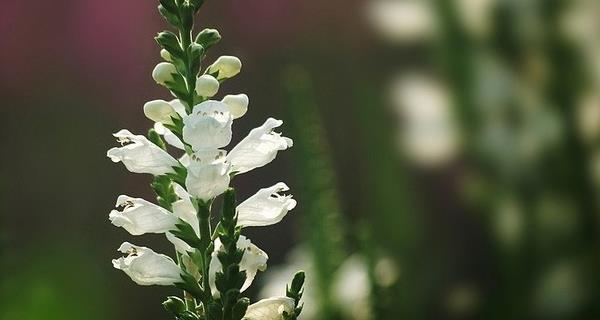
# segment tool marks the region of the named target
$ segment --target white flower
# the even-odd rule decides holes
[[[190,163],[187,168],[188,172],[185,183],[186,187],[190,194],[204,201],[207,201],[223,193],[229,187],[230,177],[228,173],[229,166],[225,161],[224,152],[221,150],[212,150],[214,151],[198,152],[191,156]]]
[[[183,137],[184,141],[191,145],[194,151],[209,149],[217,149],[228,145],[231,140],[232,133],[231,128],[233,119],[228,109],[227,105],[218,101],[210,100],[201,103],[195,106],[191,114],[183,118],[184,127],[183,130]]]
[[[226,79],[230,78],[238,74],[241,70],[242,64],[239,58],[232,56],[221,56],[210,66],[208,68],[208,72],[212,74],[218,72],[217,77],[219,80]]]
[[[219,87],[219,81],[211,75],[206,74],[201,76],[197,78],[195,86],[195,90],[198,95],[202,97],[211,97],[215,95],[218,91]]]
[[[266,271],[267,265],[268,255],[262,250],[252,243],[249,239],[242,235],[241,234],[236,244],[237,248],[245,250],[240,263],[240,271],[246,271],[246,279],[240,290],[243,291],[249,287],[253,281],[258,271]],[[222,266],[217,256],[218,252],[224,247],[218,238],[215,242],[215,249],[212,255],[209,278],[213,291],[213,295],[218,294],[214,285],[216,276],[217,273],[222,271]]]
[[[249,306],[243,319],[244,320],[283,320],[283,313],[292,314],[295,306],[295,303],[293,299],[286,297],[274,297],[272,298],[264,299],[257,302]]]
[[[222,102],[228,105],[230,112],[234,119],[240,118],[247,112],[249,103],[249,97],[245,94],[239,94],[235,95],[228,95],[223,98]]]
[[[177,222],[177,218],[171,214],[168,210],[140,198],[134,198],[124,195],[122,195],[117,198],[116,207],[122,208],[122,211],[116,210],[112,210],[108,216],[112,224],[118,227],[122,227],[133,235],[141,235],[147,233],[164,233],[174,229]]]
[[[237,173],[242,173],[247,172],[255,168],[261,167],[273,161],[276,156],[278,151],[287,149],[293,145],[293,141],[286,137],[281,137],[281,133],[276,133],[271,130],[282,125],[283,121],[269,118],[262,126],[254,129],[237,145],[232,149],[227,158],[232,167],[232,172]]]
[[[146,117],[154,122],[168,124],[173,124],[172,118],[177,118],[178,114],[168,101],[161,100],[154,100],[148,102],[144,104],[143,110]]]
[[[367,13],[369,21],[377,32],[388,41],[401,43],[402,42],[410,42],[422,40],[429,38],[433,33],[435,29],[435,17],[426,1],[412,0],[403,0],[399,1],[391,0],[377,0],[369,2]]]
[[[371,311],[370,300],[371,288],[366,261],[359,255],[352,255],[343,262],[334,276],[333,289],[333,296],[338,304],[346,307],[341,309],[347,319],[364,320],[371,319]]]
[[[174,173],[173,167],[179,166],[179,162],[165,151],[152,143],[142,135],[135,135],[127,130],[122,130],[114,134],[114,135],[123,146],[114,148],[108,150],[107,155],[113,162],[122,162],[129,171],[136,173],[146,173],[156,175],[163,175],[167,173]]]
[[[173,74],[176,74],[177,72],[176,66],[168,62],[162,62],[157,64],[152,73],[152,77],[158,84],[165,85],[166,83],[174,80]]]
[[[260,189],[257,193],[243,202],[237,207],[238,219],[238,225],[246,227],[251,226],[265,226],[275,224],[282,220],[289,210],[292,210],[297,204],[291,195],[280,195],[279,192],[288,191],[289,187],[284,182],[280,182],[271,187]]]
[[[133,281],[140,285],[173,285],[174,283],[181,282],[180,269],[174,261],[169,257],[165,255],[156,253],[149,248],[136,246],[125,241],[117,251],[128,254],[127,256],[112,260],[113,266],[117,269],[124,271]]]

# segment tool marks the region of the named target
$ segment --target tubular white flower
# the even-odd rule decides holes
[[[209,149],[217,149],[228,145],[231,140],[232,132],[231,128],[233,119],[226,105],[218,101],[210,100],[201,103],[195,106],[191,114],[183,118],[184,127],[183,128],[183,137],[184,141],[191,145],[194,151]]]
[[[168,101],[160,100],[153,100],[144,104],[143,109],[145,116],[149,119],[155,122],[160,123],[169,124],[173,124],[172,118],[177,118],[178,114]]]
[[[107,156],[114,162],[122,162],[130,172],[139,173],[146,173],[156,175],[163,175],[167,173],[174,173],[173,167],[179,166],[179,162],[165,151],[152,143],[148,139],[141,135],[135,135],[127,130],[122,130],[114,134],[114,135],[123,146],[113,148],[107,151]]]
[[[242,292],[246,290],[252,283],[258,271],[265,271],[267,267],[267,263],[268,257],[267,253],[262,250],[252,243],[249,239],[242,235],[241,234],[236,244],[238,249],[245,249],[240,264],[240,271],[246,271],[246,279],[240,290]],[[217,273],[222,271],[222,266],[217,256],[218,252],[222,249],[222,244],[218,238],[215,242],[215,249],[212,255],[209,276],[209,280],[213,291],[213,295],[218,294],[215,287],[216,272]]]
[[[295,306],[295,303],[293,299],[286,297],[271,297],[273,298],[264,299],[257,302],[249,306],[242,320],[283,320],[283,313],[292,314]]]
[[[168,210],[140,198],[135,198],[124,195],[122,195],[117,198],[116,207],[123,209],[121,210],[112,210],[108,216],[112,224],[118,227],[122,227],[133,235],[141,235],[147,233],[164,233],[174,229],[177,222],[177,218],[171,214]]]
[[[186,187],[190,194],[204,201],[210,200],[223,193],[229,187],[230,177],[228,173],[229,165],[225,162],[224,151],[220,150],[212,150],[214,151],[198,152],[191,157],[189,166],[187,167],[188,173],[185,183]]]
[[[274,160],[278,151],[287,149],[293,145],[293,141],[286,137],[282,137],[280,133],[276,133],[271,130],[282,125],[284,121],[268,118],[262,126],[254,129],[237,145],[232,149],[226,158],[232,167],[231,172],[238,173],[244,173],[256,168],[264,166]]]
[[[166,62],[161,62],[155,66],[152,72],[152,78],[159,84],[164,85],[168,82],[174,80],[173,74],[177,73],[176,67],[172,63]]]
[[[202,97],[211,97],[217,94],[220,85],[217,79],[211,75],[206,74],[197,78],[195,86],[195,90],[198,95]]]
[[[223,103],[227,104],[232,115],[234,119],[240,118],[247,112],[249,103],[249,97],[245,94],[238,94],[236,95],[229,95],[225,96],[222,100]]]
[[[265,226],[274,224],[280,222],[286,214],[296,206],[297,202],[293,199],[291,195],[280,195],[279,192],[288,191],[289,187],[284,182],[280,182],[271,187],[260,189],[257,193],[246,200],[237,206],[238,221],[238,225],[245,227],[254,226]]]
[[[232,56],[221,56],[210,66],[208,68],[208,72],[212,74],[218,72],[217,77],[219,80],[226,79],[230,78],[238,74],[241,70],[242,64],[239,58]]]
[[[124,271],[133,281],[140,285],[164,285],[162,286],[172,285],[177,282],[181,282],[180,269],[174,261],[169,257],[165,255],[156,253],[149,248],[136,246],[125,241],[117,251],[127,254],[127,256],[112,260],[113,266],[117,269]]]

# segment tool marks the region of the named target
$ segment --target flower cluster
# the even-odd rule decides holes
[[[150,174],[154,176],[152,187],[156,194],[158,204],[139,198],[123,195],[118,197],[115,209],[111,211],[109,217],[112,224],[123,228],[132,235],[151,233],[163,234],[175,247],[176,259],[125,241],[118,250],[125,255],[113,261],[113,266],[122,271],[139,285],[154,285],[175,286],[184,290],[184,299],[169,297],[163,306],[178,319],[295,319],[302,309],[299,305],[304,279],[303,273],[298,273],[284,297],[274,297],[251,304],[242,294],[251,284],[258,272],[266,270],[268,255],[240,233],[244,227],[265,226],[277,223],[297,205],[292,196],[283,194],[290,189],[283,181],[262,189],[237,206],[231,182],[236,176],[266,165],[275,159],[277,153],[292,147],[292,140],[274,131],[284,123],[280,120],[269,118],[228,151],[224,150],[231,142],[233,121],[245,115],[250,99],[244,94],[228,95],[219,100],[212,99],[218,94],[220,84],[240,72],[242,64],[238,57],[222,56],[202,71],[201,63],[208,48],[220,41],[220,34],[214,29],[205,29],[193,37],[193,19],[203,1],[160,0],[159,10],[162,16],[179,31],[178,35],[168,31],[159,32],[156,40],[162,48],[161,56],[164,60],[153,69],[152,76],[157,83],[167,88],[176,99],[170,101],[154,100],[143,105],[143,112],[154,124],[147,137],[122,130],[114,134],[121,146],[108,150],[107,155],[113,162],[122,162],[129,172]],[[218,197],[223,197],[222,214],[217,225],[210,224],[214,200]]]

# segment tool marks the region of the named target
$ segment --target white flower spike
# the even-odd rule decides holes
[[[221,80],[230,78],[238,74],[241,70],[242,64],[239,58],[232,56],[221,56],[210,66],[208,68],[208,72],[212,74],[217,72],[217,79]]]
[[[152,77],[158,84],[165,85],[166,83],[174,80],[173,74],[177,73],[176,67],[172,63],[166,62],[162,62],[157,64],[152,73]]]
[[[218,80],[214,76],[208,75],[203,75],[197,78],[195,86],[195,90],[198,95],[202,97],[212,97],[217,94],[220,85]]]
[[[246,271],[246,279],[240,290],[243,292],[251,285],[258,271],[265,271],[267,267],[268,254],[252,243],[249,239],[242,235],[241,235],[235,245],[240,249],[245,249],[240,264],[240,271]],[[210,270],[210,277],[209,281],[213,290],[213,295],[218,293],[214,285],[217,272],[222,272],[222,266],[217,256],[218,252],[222,250],[223,246],[218,238],[215,242],[215,249],[212,255]]]
[[[177,217],[173,216],[168,210],[140,198],[134,198],[124,195],[122,195],[117,198],[116,207],[123,209],[121,210],[112,210],[108,216],[112,224],[118,227],[122,227],[133,235],[141,235],[147,233],[164,233],[174,229],[177,222]]]
[[[190,194],[204,201],[210,200],[223,193],[229,187],[230,177],[228,173],[229,166],[225,161],[224,152],[220,150],[201,152],[195,154],[191,157],[189,166],[187,167],[188,173],[185,183],[187,189]]]
[[[159,147],[155,145],[142,135],[135,135],[127,130],[122,130],[114,134],[114,135],[123,146],[113,148],[107,151],[107,156],[114,162],[122,162],[129,171],[135,173],[146,173],[156,175],[163,175],[169,173],[174,173],[173,167],[179,167],[179,162],[165,151]]]
[[[183,118],[184,127],[183,128],[183,138],[185,142],[191,145],[194,151],[203,150],[212,150],[224,147],[230,143],[232,135],[232,125],[233,119],[226,104],[218,101],[210,100],[201,103],[195,106],[191,114]]]
[[[234,147],[228,155],[227,159],[232,166],[231,171],[235,173],[244,173],[256,168],[264,166],[274,160],[278,151],[285,150],[293,145],[293,141],[286,137],[282,137],[280,133],[273,132],[273,129],[282,125],[284,121],[269,118],[262,126],[254,129],[240,143]]]
[[[135,282],[140,285],[161,285],[166,286],[181,282],[180,269],[174,261],[169,257],[165,255],[156,253],[149,248],[136,246],[125,241],[117,250],[128,255],[112,261],[114,267],[124,272]]]
[[[238,219],[238,225],[245,227],[256,226],[265,226],[274,224],[280,222],[286,214],[296,206],[296,202],[291,195],[280,195],[279,193],[283,191],[288,191],[289,187],[282,181],[271,187],[260,189],[257,193],[243,202],[237,207]]]
[[[173,124],[172,118],[177,118],[178,114],[168,101],[160,100],[153,100],[145,103],[143,108],[145,116],[149,119],[153,121],[158,123],[169,124]]]
[[[274,297],[272,298],[264,299],[257,302],[249,306],[242,320],[282,320],[284,312],[288,314],[292,314],[294,309],[295,303],[293,299],[286,297]]]
[[[234,119],[240,118],[247,112],[249,103],[249,97],[245,94],[238,94],[236,95],[228,95],[223,98],[222,101],[224,103],[228,106],[231,113]]]

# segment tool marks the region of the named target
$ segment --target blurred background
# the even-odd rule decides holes
[[[279,180],[288,183],[300,205],[279,225],[247,230],[250,239],[270,254],[269,269],[258,277],[249,293],[253,298],[282,294],[296,269],[306,269],[308,276],[303,319],[600,319],[600,247],[598,194],[600,177],[600,3],[596,0],[350,0],[306,1],[294,0],[208,1],[201,10],[197,28],[214,27],[222,33],[223,41],[209,52],[208,63],[222,54],[239,56],[245,65],[240,75],[223,86],[220,94],[245,93],[250,96],[250,112],[234,124],[234,143],[269,116],[284,119],[284,134],[294,139],[295,148],[280,154],[274,164],[239,177],[234,181],[242,199]],[[0,320],[141,319],[169,319],[159,303],[177,290],[160,287],[139,287],[110,265],[119,244],[127,239],[168,254],[172,249],[161,235],[134,238],[109,224],[108,215],[119,193],[151,199],[150,176],[131,174],[105,157],[106,150],[115,144],[111,134],[124,127],[142,135],[152,124],[141,113],[145,101],[168,98],[168,92],[154,84],[149,72],[160,59],[153,35],[166,27],[156,10],[157,0],[57,0],[53,1],[3,1],[0,13],[0,84],[3,148],[0,169]]]

